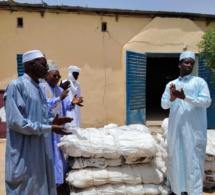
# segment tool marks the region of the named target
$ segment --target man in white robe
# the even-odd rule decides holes
[[[179,64],[180,74],[179,78],[172,81],[167,84],[161,100],[161,105],[163,109],[170,109],[168,127],[167,146],[168,154],[167,177],[173,194],[181,195],[181,193],[192,195],[202,195],[203,185],[203,179],[205,155],[207,136],[207,122],[206,109],[211,105],[211,100],[208,86],[204,79],[191,75],[195,62],[195,55],[192,51],[187,51],[180,54]]]
[[[81,90],[79,82],[77,81],[79,76],[80,72],[81,69],[76,66],[71,65],[68,69],[68,78],[70,82],[70,90],[68,96],[69,99],[73,99],[75,97],[82,99],[81,103],[75,105],[74,109],[66,112],[66,116],[73,118],[73,121],[70,123],[69,124],[73,126],[80,127],[81,127],[81,118],[80,107],[84,105],[80,104],[83,102],[83,98],[81,94]]]
[[[55,114],[59,114],[61,116],[66,116],[66,111],[68,110],[72,110],[76,104],[80,103],[82,101],[78,99],[80,98],[73,98],[72,100],[68,99],[68,97],[69,89],[67,89],[63,90],[58,84],[61,77],[60,74],[58,66],[52,60],[48,60],[47,62],[49,69],[48,67],[48,72],[45,78],[46,82],[42,82],[40,85],[45,96],[48,104],[48,108],[49,110],[53,110]],[[66,188],[66,183],[64,183],[64,177],[68,170],[67,164],[62,153],[60,149],[57,145],[62,137],[62,135],[52,132],[52,145],[54,160],[55,179],[56,181],[57,189],[60,194],[60,190],[64,188],[64,191]]]
[[[72,120],[72,118],[55,116],[53,112],[49,110],[46,100],[39,85],[39,78],[45,78],[48,68],[46,59],[42,52],[38,50],[32,50],[23,54],[23,63],[25,74],[9,83],[4,95],[4,103],[6,114],[7,131],[6,134],[6,153],[5,174],[6,194],[11,195],[16,195],[20,194],[27,195],[57,195],[56,189],[51,141],[51,132],[66,135],[71,134],[65,131],[67,130],[62,125]]]

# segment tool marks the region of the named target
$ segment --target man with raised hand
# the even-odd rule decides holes
[[[167,84],[161,100],[161,105],[163,109],[170,109],[168,126],[167,147],[168,153],[167,174],[167,178],[171,188],[172,194],[182,195],[180,194],[197,195],[202,195],[205,154],[207,139],[207,121],[206,108],[210,107],[211,101],[210,94],[207,83],[202,78],[191,75],[195,62],[195,54],[191,51],[187,51],[180,54],[179,62],[180,76]]]
[[[53,112],[49,111],[45,96],[43,94],[39,84],[39,79],[44,79],[48,69],[46,58],[40,50],[32,50],[23,54],[22,62],[24,67],[25,74],[9,83],[4,95],[4,103],[6,114],[7,129],[6,136],[6,166],[5,171],[6,193],[9,195],[25,194],[38,195],[38,194],[53,195],[57,194],[56,189],[51,142],[51,132],[64,135],[70,134],[66,130],[63,124],[72,121],[72,118],[66,117],[55,116]]]

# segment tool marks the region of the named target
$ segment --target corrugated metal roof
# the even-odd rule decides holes
[[[43,4],[43,1],[39,0],[16,0],[13,2],[22,3],[35,4]]]
[[[161,6],[159,9],[158,6],[153,6],[153,9],[147,10],[147,8],[145,4],[146,1],[142,0],[0,0],[0,4],[1,2],[5,2],[7,4],[21,6],[33,6],[40,7],[41,5],[44,7],[52,9],[56,9],[56,7],[63,10],[68,9],[78,11],[94,11],[98,12],[99,11],[119,13],[134,14],[154,14],[158,13],[162,15],[166,14],[177,15],[181,14],[183,15],[187,15],[202,17],[210,17],[214,18],[215,14],[215,9],[212,14],[202,10],[202,12],[193,12],[188,10],[190,9],[184,9],[184,6],[182,10],[182,11],[178,9],[174,10],[175,8],[174,9],[170,9],[164,8],[166,6]]]

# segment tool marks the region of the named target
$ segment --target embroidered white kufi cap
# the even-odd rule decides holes
[[[180,55],[179,61],[181,61],[183,59],[187,58],[191,58],[195,60],[195,53],[191,51],[184,51],[186,52],[182,52]]]
[[[47,60],[48,68],[49,66],[48,72],[55,70],[59,71],[59,69],[57,65],[55,64],[53,60]]]
[[[39,50],[30,50],[32,51],[25,52],[22,57],[22,63],[23,63],[33,60],[37,58],[45,57],[43,53]]]

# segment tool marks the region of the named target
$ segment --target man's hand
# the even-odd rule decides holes
[[[62,79],[59,85],[62,89],[63,87],[63,90],[67,90],[70,86],[70,81],[68,80],[63,83],[62,84]]]
[[[176,98],[173,94],[172,92],[175,90],[176,90],[175,84],[171,83],[169,90],[170,88],[170,100],[171,102],[175,100]]]
[[[181,99],[185,99],[185,97],[186,97],[184,93],[183,88],[182,88],[178,90],[176,90],[176,89],[172,91],[173,96],[175,96],[177,98]]]
[[[67,97],[69,92],[69,89],[65,90],[64,90],[60,96],[60,99],[61,101]]]
[[[71,132],[67,132],[65,127],[56,125],[52,125],[51,131],[57,134],[65,135],[69,135],[73,133]]]
[[[85,106],[84,105],[80,103],[76,104],[81,107]]]
[[[66,123],[71,122],[73,119],[74,118],[66,117],[59,116],[59,114],[56,114],[56,115],[52,122],[52,125],[62,125]]]
[[[77,94],[76,94],[73,99],[72,102],[73,105],[78,104],[76,105],[83,106],[81,103],[83,103],[83,97],[82,96],[78,97],[77,98]]]

